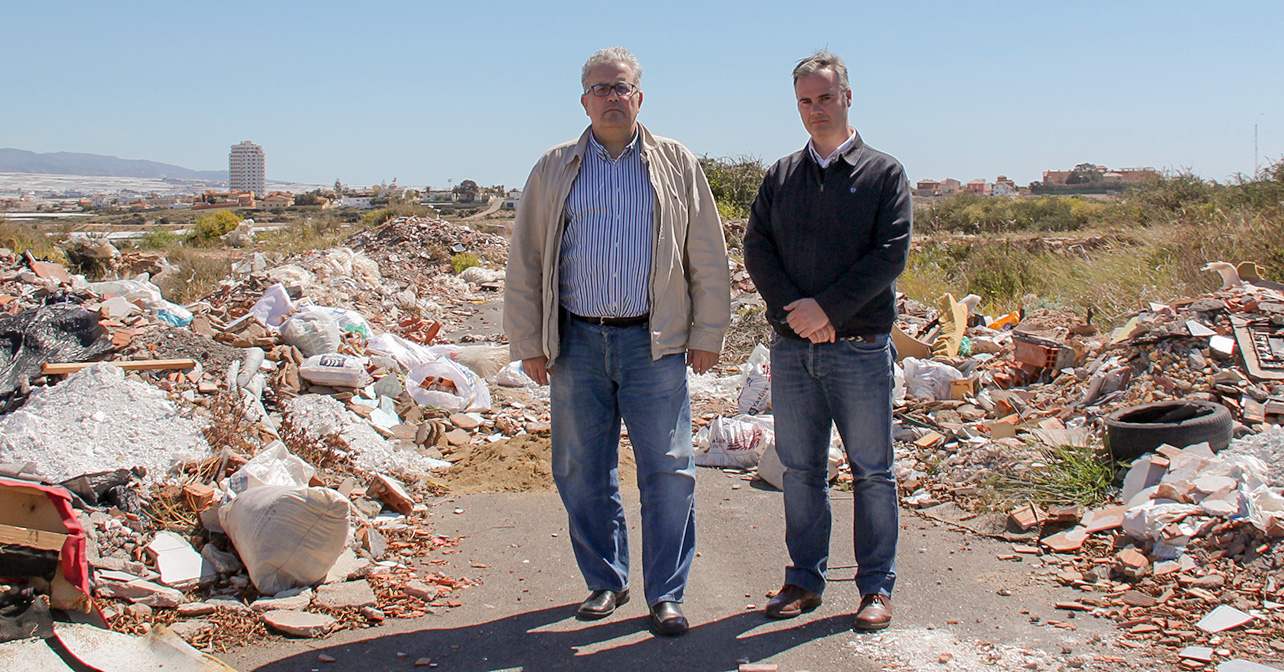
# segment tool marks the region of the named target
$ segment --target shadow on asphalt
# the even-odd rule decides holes
[[[321,669],[399,670],[430,669],[413,665],[417,659],[426,657],[439,664],[438,669],[454,672],[491,672],[503,669],[637,672],[673,669],[694,672],[721,672],[737,669],[739,661],[758,662],[804,644],[843,632],[853,633],[851,615],[840,615],[797,623],[794,627],[772,628],[756,634],[751,631],[772,623],[757,610],[694,626],[684,637],[660,638],[646,634],[644,639],[635,641],[638,633],[646,630],[649,617],[613,618],[590,622],[574,621],[576,604],[529,612],[462,628],[432,629],[355,641],[329,648],[318,648],[259,667],[256,672],[281,672],[318,669],[318,654],[327,653],[337,659],[336,664]],[[396,659],[396,652],[408,652],[408,658]],[[610,641],[625,638],[630,639],[613,646]],[[559,623],[558,629],[545,629]]]

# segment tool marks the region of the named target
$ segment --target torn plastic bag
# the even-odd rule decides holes
[[[411,397],[420,405],[436,407],[451,411],[487,412],[491,407],[491,398],[487,384],[472,371],[455,363],[446,356],[415,367],[407,373],[407,389]]]
[[[757,344],[752,352],[743,368],[744,374],[741,391],[737,403],[739,412],[743,415],[756,415],[771,410],[771,375],[770,352],[763,344]]]
[[[227,488],[233,495],[238,495],[252,488],[270,485],[293,486],[307,486],[316,472],[315,468],[300,458],[290,453],[281,441],[273,441],[228,478]]]
[[[323,579],[343,551],[348,535],[349,503],[338,491],[322,487],[268,486],[250,488],[219,509],[219,521],[246,567],[253,583],[261,594],[270,595],[292,588],[311,585]]]
[[[330,313],[323,309],[313,309],[295,313],[284,324],[281,329],[281,337],[284,342],[298,348],[305,357],[333,353],[337,352],[342,342],[339,326]]]
[[[700,466],[751,468],[757,466],[762,455],[769,446],[774,445],[774,418],[770,416],[739,415],[733,418],[717,417],[696,434],[695,463]]]
[[[934,400],[950,399],[950,381],[966,378],[959,370],[947,364],[932,360],[907,357],[901,362],[908,396]]]
[[[41,375],[42,365],[47,362],[71,363],[93,361],[113,351],[114,347],[104,328],[99,325],[99,316],[77,305],[60,304],[29,309],[14,316],[0,319],[0,413],[7,413],[19,405],[22,400],[17,393],[33,378]]]

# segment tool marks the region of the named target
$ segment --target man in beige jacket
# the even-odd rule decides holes
[[[512,356],[537,383],[551,385],[553,475],[568,513],[572,546],[590,593],[577,612],[582,619],[604,618],[629,599],[629,550],[618,479],[620,421],[626,423],[635,457],[642,508],[643,574],[652,632],[662,635],[682,635],[689,627],[680,607],[695,550],[694,469],[686,365],[701,374],[716,364],[729,321],[729,277],[725,243],[714,200],[697,158],[678,142],[653,135],[636,120],[642,101],[640,64],[629,51],[617,47],[598,51],[583,65],[581,102],[592,124],[578,140],[549,149],[530,172],[514,224],[505,289],[505,326]]]

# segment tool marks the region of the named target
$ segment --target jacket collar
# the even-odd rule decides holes
[[[576,143],[573,151],[565,156],[565,165],[574,162],[582,162],[589,148],[590,138],[592,134],[591,124],[582,134]],[[645,161],[647,156],[658,147],[654,137],[644,125],[638,122],[638,141],[640,141],[640,154]]]

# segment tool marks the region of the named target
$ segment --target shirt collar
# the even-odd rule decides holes
[[[612,160],[606,148],[597,141],[590,130],[588,135],[589,141],[589,150],[595,153],[601,158],[607,160]],[[618,158],[613,160],[619,160],[624,158],[632,152],[636,151],[640,143],[641,130],[635,130],[635,134]]]
[[[821,168],[827,168],[829,164],[840,155],[848,151],[855,143],[858,136],[856,132],[853,128],[849,127],[850,133],[849,137],[827,157],[821,157],[818,153],[813,139],[808,141],[808,148],[814,160],[819,164]]]

